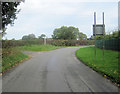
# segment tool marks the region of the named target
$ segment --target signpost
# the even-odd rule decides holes
[[[97,26],[93,25],[93,33],[94,37],[96,32],[96,36],[103,36],[104,34],[103,28],[103,24],[99,24],[95,25]]]
[[[96,59],[96,36],[103,36],[103,61],[104,59],[104,40],[105,30],[104,17],[104,11],[103,14],[103,24],[96,24],[96,12],[94,12],[94,20],[93,31],[93,35],[95,38],[95,61]]]

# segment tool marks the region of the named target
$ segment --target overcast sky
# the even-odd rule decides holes
[[[93,16],[94,12],[97,12],[97,22],[98,24],[102,23],[102,12],[105,12],[105,18],[106,32],[109,32],[115,29],[117,29],[118,25],[118,0],[107,0],[104,2],[106,0],[100,0],[102,2],[98,2],[99,0],[93,0],[93,2],[86,2],[89,0],[85,0],[82,2],[83,0],[25,0],[25,3],[20,3],[22,4],[18,7],[22,9],[21,10],[19,14],[17,16],[17,20],[15,20],[15,22],[14,26],[8,26],[8,28],[6,31],[7,34],[5,35],[4,39],[10,39],[14,38],[17,39],[21,39],[23,35],[34,34],[36,35],[36,38],[42,34],[46,34],[47,37],[51,37],[55,28],[59,28],[62,26],[73,26],[79,28],[80,32],[82,32],[86,34],[89,37],[93,34],[92,27],[94,21],[93,18],[94,18]]]

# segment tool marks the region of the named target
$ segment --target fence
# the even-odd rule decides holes
[[[113,50],[120,51],[120,38],[115,38],[117,39],[112,38],[114,39],[105,39],[104,42],[104,48],[109,50]],[[96,40],[96,46],[99,48],[103,48],[103,40]]]

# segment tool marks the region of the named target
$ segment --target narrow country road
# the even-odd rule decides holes
[[[75,51],[81,47],[67,47],[69,48],[64,48],[46,52],[37,52],[33,54],[32,53],[32,58],[19,65],[15,68],[8,72],[4,75],[3,76],[2,84],[3,88],[3,92],[118,92],[118,88],[115,86],[108,80],[88,67],[86,66],[78,60],[77,59],[75,56]]]

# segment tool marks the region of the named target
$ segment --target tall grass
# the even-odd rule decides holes
[[[4,72],[3,73],[7,70],[21,62],[23,60],[29,57],[27,56],[20,51],[19,49],[15,48],[9,48],[7,49],[3,49],[2,52],[3,52],[2,55],[3,53],[2,58],[2,70],[0,72]]]

